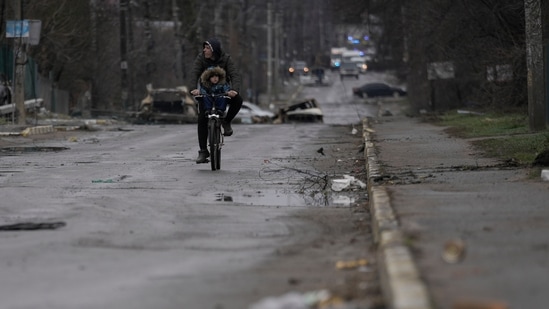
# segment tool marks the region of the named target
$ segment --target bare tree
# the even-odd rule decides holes
[[[528,78],[528,108],[530,129],[533,131],[539,131],[546,128],[547,120],[546,94],[545,87],[546,87],[544,75],[543,49],[542,40],[543,36],[542,29],[542,9],[540,0],[525,0],[526,33],[527,43],[526,41]]]
[[[125,22],[126,32],[120,33],[121,22],[119,2],[114,0],[91,0],[85,1],[51,0],[33,1],[25,0],[26,18],[41,19],[43,25],[41,44],[30,51],[31,56],[37,61],[40,75],[52,78],[59,88],[70,90],[74,98],[72,104],[86,91],[93,90],[93,110],[97,112],[108,111],[122,111],[127,104],[131,109],[145,94],[145,84],[152,82],[155,86],[175,87],[189,75],[190,65],[201,50],[201,42],[208,37],[216,36],[220,38],[226,50],[240,66],[243,77],[243,90],[252,89],[255,94],[266,90],[266,55],[269,49],[277,59],[287,60],[297,56],[312,63],[318,62],[319,56],[328,52],[332,39],[330,33],[334,24],[330,19],[337,14],[325,9],[330,4],[330,0],[310,0],[302,1],[282,0],[273,2],[275,16],[282,16],[274,23],[276,30],[275,41],[270,47],[267,43],[266,2],[258,0],[230,0],[221,2],[212,0],[156,0],[128,1]],[[127,46],[126,58],[128,65],[128,90],[136,102],[124,103],[121,94],[122,85],[121,56],[121,41]],[[283,61],[276,61],[275,70],[282,74]],[[290,18],[281,18],[286,14]]]
[[[399,33],[403,33],[402,40],[392,40],[391,47],[392,57],[401,57],[408,68],[408,88],[415,113],[421,110],[443,110],[471,104],[501,109],[525,106],[526,98],[525,77],[524,12],[523,3],[511,0],[463,0],[459,1],[441,0],[422,1],[411,0],[409,1],[392,1],[393,6],[384,8],[393,10],[393,14],[380,14],[384,19],[384,34],[395,33],[395,37],[400,39]],[[442,63],[450,63],[454,72],[447,72],[450,79],[442,80],[427,74],[427,69]],[[402,17],[402,23],[395,22],[394,16]],[[396,14],[395,6],[400,6],[402,14]],[[403,48],[399,48],[399,41],[403,43]],[[379,10],[384,6],[375,6]]]
[[[39,73],[47,77],[51,77],[52,81],[61,88],[69,90],[71,94],[72,105],[74,105],[78,97],[87,90],[93,75],[90,45],[91,41],[89,3],[81,1],[77,3],[66,0],[46,0],[42,1],[24,1],[25,18],[41,20],[42,24],[40,44],[30,49],[30,56],[37,62]]]

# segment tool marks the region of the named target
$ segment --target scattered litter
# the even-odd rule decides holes
[[[84,139],[83,142],[87,144],[95,144],[100,142],[98,138],[87,138],[89,139]]]
[[[382,116],[393,116],[392,112],[389,110],[385,110],[382,114]]]
[[[349,270],[356,269],[362,267],[364,267],[368,265],[368,261],[365,259],[357,259],[359,260],[341,261],[336,262],[336,269],[339,270]]]
[[[465,256],[465,243],[460,239],[454,239],[446,242],[442,253],[442,258],[445,262],[453,264],[457,263],[463,260]]]
[[[330,292],[326,290],[320,290],[318,291],[308,292],[304,293],[292,292],[287,293],[278,297],[268,297],[250,306],[249,309],[298,309],[321,308],[325,308],[327,302],[340,301],[338,297],[337,299],[332,298]]]
[[[358,131],[353,125],[351,132],[352,135],[356,135],[358,132]]]
[[[541,179],[544,181],[549,181],[549,170],[547,169],[545,169],[541,171]]]
[[[58,221],[60,222],[26,222],[7,225],[0,225],[0,231],[7,231],[28,230],[42,230],[55,229],[60,228],[66,226],[66,223],[62,221]]]
[[[335,195],[333,196],[332,197],[332,201],[333,205],[340,206],[349,206],[356,201],[355,200],[355,199],[351,197],[342,195]]]
[[[467,300],[469,301],[457,301],[452,308],[455,309],[508,309],[509,307],[508,305],[502,302],[498,301],[473,301]]]
[[[362,189],[366,188],[366,184],[352,176],[347,175],[343,175],[344,179],[333,179],[332,182],[332,187],[331,185],[332,190],[337,192],[350,189],[356,189],[357,187]]]
[[[216,201],[231,202],[233,202],[233,197],[228,195],[226,195],[223,193],[217,193],[216,196]]]
[[[92,180],[92,183],[113,183],[116,182],[112,179],[108,179],[104,180],[100,179],[95,179],[97,180]]]
[[[484,113],[471,111],[465,110],[457,110],[457,113],[460,114],[465,114],[480,115],[484,115]]]

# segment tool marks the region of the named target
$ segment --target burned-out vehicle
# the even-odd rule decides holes
[[[276,119],[275,123],[302,122],[323,122],[323,113],[319,106],[315,98],[309,98],[297,103],[288,106],[280,109]]]
[[[139,121],[156,123],[160,122],[165,123],[191,123],[197,121],[198,112],[195,101],[189,92],[187,87],[181,86],[174,88],[154,88],[151,84],[147,84],[147,96],[142,100],[137,113],[137,117]]]

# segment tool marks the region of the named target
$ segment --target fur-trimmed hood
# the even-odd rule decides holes
[[[217,84],[225,84],[226,82],[226,72],[220,67],[214,67],[206,69],[203,73],[202,73],[200,78],[201,84],[208,88],[209,88],[213,87],[210,81],[210,77],[214,75],[218,75],[219,77],[219,83]]]

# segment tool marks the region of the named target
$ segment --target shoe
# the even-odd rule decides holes
[[[203,163],[207,163],[209,162],[209,158],[210,154],[209,154],[208,150],[200,150],[199,153],[197,160],[196,158],[196,163],[199,164]]]
[[[231,123],[229,122],[225,122],[225,120],[222,124],[223,130],[223,135],[226,136],[231,136],[233,133],[233,131],[231,127]]]

